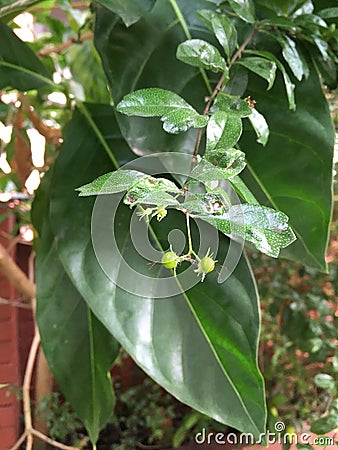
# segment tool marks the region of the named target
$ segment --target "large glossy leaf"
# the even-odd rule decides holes
[[[41,188],[36,196],[33,208],[33,221],[40,234],[37,252],[36,270],[37,278],[37,319],[43,348],[51,370],[61,390],[70,402],[88,430],[90,438],[94,444],[97,440],[99,431],[106,423],[113,413],[115,400],[109,371],[118,353],[118,343],[100,322],[95,317],[67,275],[59,259],[56,248],[57,244],[50,227],[49,210],[49,180],[51,174],[47,174]]]
[[[171,279],[176,293],[172,298],[156,298],[161,277],[167,275],[158,263],[150,270],[146,259],[138,253],[132,243],[129,231],[131,217],[129,208],[122,203],[117,212],[117,221],[113,219],[115,196],[98,196],[109,203],[100,211],[95,210],[92,218],[92,199],[80,198],[74,189],[98,176],[106,159],[102,148],[95,148],[96,137],[84,119],[77,115],[68,129],[63,149],[56,163],[52,189],[51,220],[58,245],[58,253],[69,275],[95,314],[113,334],[146,372],[180,400],[223,422],[256,435],[265,428],[265,414],[263,384],[256,363],[259,315],[255,285],[245,258],[241,257],[238,266],[228,280],[222,284],[217,284],[217,274],[209,274],[206,280],[183,294],[177,286],[176,279]],[[168,248],[167,235],[172,228],[185,228],[184,214],[170,211],[170,218],[163,220],[157,230],[157,243]],[[126,273],[128,287],[136,288],[137,292],[127,292],[118,286],[123,273],[121,259],[111,247],[115,238],[124,260],[137,269],[138,275]],[[113,149],[124,147],[115,122],[111,119],[109,135],[115,137],[110,143]],[[96,257],[103,251],[108,259],[109,277],[102,269]],[[105,126],[98,108],[90,108],[98,127]],[[226,238],[221,237],[218,259],[224,258],[228,245]],[[94,253],[91,234],[91,222],[103,227],[98,234],[93,228],[95,247]],[[76,162],[76,173],[71,169]],[[111,237],[106,240],[106,231]]]
[[[9,87],[24,91],[38,88],[47,84],[53,84],[45,67],[39,60],[31,49],[15,35],[11,29],[0,20],[0,33],[2,41],[7,43],[0,46],[0,88]]]
[[[115,13],[121,17],[126,25],[129,26],[136,22],[155,5],[156,0],[97,0],[94,2],[106,7],[106,8]]]
[[[330,224],[332,194],[331,188],[334,134],[328,106],[325,100],[317,74],[313,69],[308,80],[296,84],[296,112],[289,111],[280,76],[271,92],[266,92],[264,85],[257,80],[249,86],[248,91],[258,102],[259,109],[268,120],[270,131],[269,141],[264,148],[254,142],[254,134],[248,127],[245,131],[240,142],[242,149],[246,151],[250,171],[245,171],[249,187],[254,190],[260,201],[268,205],[267,201],[275,207],[286,213],[290,218],[290,224],[297,234],[298,240],[282,252],[284,256],[301,261],[305,264],[325,270],[325,259],[329,222]]]
[[[197,76],[199,70],[176,60],[177,45],[191,37],[185,34],[169,1],[159,0],[152,11],[131,27],[127,28],[115,16],[105,9],[98,9],[96,18],[95,43],[102,59],[103,65],[107,75],[113,97],[116,104],[121,100],[124,95],[141,88],[152,87],[167,89],[177,93],[188,101],[199,112],[203,111],[205,105],[204,98],[209,93],[201,77]],[[129,144],[136,152],[148,153],[152,151],[174,151],[179,147],[184,151],[192,154],[196,137],[196,130],[190,130],[177,136],[170,136],[165,133],[157,119],[148,119],[120,116],[118,120],[123,134]],[[213,8],[213,4],[205,0],[197,0],[193,2],[184,0],[179,0],[177,4],[192,32],[201,26],[196,16],[196,8]]]

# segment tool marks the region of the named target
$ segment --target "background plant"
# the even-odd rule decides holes
[[[247,260],[243,257],[231,278],[222,285],[216,284],[216,275],[212,273],[179,300],[158,303],[150,296],[145,300],[123,294],[101,273],[91,245],[90,220],[93,203],[91,198],[79,200],[74,189],[142,154],[162,150],[195,154],[202,136],[194,130],[171,136],[163,131],[160,123],[137,117],[126,117],[116,113],[106,89],[106,79],[116,105],[126,94],[151,86],[176,92],[191,105],[195,126],[206,122],[206,96],[211,100],[226,79],[225,98],[251,98],[253,107],[265,115],[271,133],[261,115],[254,113],[255,132],[237,117],[228,105],[219,136],[207,140],[206,160],[219,144],[225,153],[237,143],[245,153],[247,165],[240,178],[232,178],[233,185],[248,203],[253,203],[253,194],[259,203],[285,212],[299,239],[281,255],[325,271],[325,255],[330,217],[333,138],[328,106],[321,89],[321,81],[334,88],[336,80],[336,34],[334,19],[337,12],[334,5],[292,1],[280,6],[279,2],[249,1],[244,9],[238,1],[208,3],[208,12],[204,2],[163,1],[153,2],[126,2],[126,10],[117,2],[97,2],[95,6],[94,42],[106,73],[101,71],[96,52],[88,41],[93,25],[90,11],[77,16],[65,2],[64,7],[73,34],[69,46],[78,41],[87,50],[86,69],[77,70],[74,60],[52,52],[42,61],[43,53],[37,58],[28,46],[17,39],[6,25],[1,24],[2,35],[17,51],[11,54],[4,45],[0,52],[1,85],[31,92],[43,110],[50,93],[61,92],[65,101],[59,111],[61,124],[68,122],[61,153],[57,143],[51,143],[52,160],[57,155],[56,162],[45,176],[34,202],[33,222],[39,237],[37,252],[38,322],[44,350],[57,381],[83,421],[93,442],[113,409],[114,399],[110,381],[106,374],[117,353],[117,340],[154,379],[184,402],[209,415],[240,430],[257,434],[265,428],[265,411],[263,385],[256,363],[259,316],[255,285]],[[171,211],[165,221],[153,227],[163,248],[167,248],[165,232],[172,228],[185,228],[183,214]],[[52,20],[44,9],[37,14],[52,32],[33,45],[39,47],[70,30],[59,20]],[[115,230],[123,243],[130,218],[128,208],[119,209],[120,228]],[[8,22],[19,6],[14,3],[3,8],[0,13]],[[229,239],[220,236],[221,247],[217,259],[223,259]],[[208,41],[206,61],[201,59],[200,44],[196,39]],[[17,107],[33,123],[22,97]],[[164,120],[166,128],[178,127],[180,120]],[[179,44],[178,57],[199,67],[190,67],[174,58]],[[69,66],[78,82],[77,86],[66,76]],[[125,255],[132,259],[135,254],[126,246]],[[218,80],[210,69],[220,70],[222,74]],[[106,104],[82,103],[82,100],[102,101]],[[152,339],[144,341],[145,325]],[[96,76],[88,68],[92,60]],[[225,409],[230,397],[231,410]],[[178,383],[178,373],[185,375]],[[203,384],[206,378],[215,382]],[[265,229],[263,237],[271,237]],[[245,237],[251,236],[246,228]]]

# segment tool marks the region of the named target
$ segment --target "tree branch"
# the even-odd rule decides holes
[[[51,55],[52,54],[61,54],[67,50],[73,45],[75,44],[79,44],[87,40],[89,40],[93,38],[93,31],[89,31],[82,34],[78,37],[78,36],[74,37],[63,43],[50,47],[46,47],[42,49],[38,52],[38,56],[41,57],[47,57]]]
[[[36,292],[35,284],[31,281],[28,278],[22,270],[18,266],[13,260],[1,243],[0,245],[0,272],[2,272],[18,292],[29,299],[35,298]]]

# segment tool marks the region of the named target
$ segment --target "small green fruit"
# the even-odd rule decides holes
[[[195,271],[199,277],[200,274],[201,276],[201,281],[203,282],[205,278],[206,274],[210,273],[211,272],[215,269],[215,265],[216,261],[212,258],[210,253],[210,249],[208,249],[208,251],[206,255],[202,258],[201,259],[197,258],[198,260],[198,267]]]
[[[200,272],[202,272],[206,274],[211,272],[214,270],[215,266],[215,262],[211,257],[207,256],[205,256],[200,260],[199,265]]]
[[[161,261],[163,266],[168,269],[175,269],[177,266],[179,261],[179,257],[178,256],[175,252],[171,251],[167,251],[163,256]]]

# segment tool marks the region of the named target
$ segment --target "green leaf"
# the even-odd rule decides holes
[[[201,215],[211,215],[209,214],[219,215],[223,214],[228,210],[230,205],[230,201],[227,197],[226,192],[220,189],[219,190],[206,193],[202,194],[189,194],[182,205],[182,209],[188,211],[189,213]]]
[[[213,107],[228,113],[229,114],[243,118],[251,115],[252,111],[247,101],[233,96],[225,95],[222,93],[216,97]]]
[[[227,179],[236,175],[242,171],[245,167],[245,154],[239,150],[235,149],[224,150],[223,148],[216,148],[207,152],[200,162],[195,165],[191,174],[191,177],[202,182],[209,182],[222,179]]]
[[[290,37],[285,34],[274,33],[273,35],[278,41],[282,48],[282,53],[284,58],[288,64],[295,77],[300,81],[302,80],[303,76],[307,77],[308,73],[308,68],[305,60],[303,56],[297,48],[295,43]]]
[[[37,320],[43,348],[50,368],[61,390],[72,405],[88,431],[92,444],[97,441],[99,432],[113,413],[115,400],[109,371],[118,353],[118,345],[116,341],[96,318],[90,310],[66,273],[57,254],[56,243],[50,227],[48,189],[44,186],[41,194],[39,190],[35,199],[33,209],[33,216],[37,221],[36,225],[40,231],[40,237],[37,249],[36,274],[37,282]],[[38,216],[43,211],[44,217]],[[47,177],[48,184],[51,177]],[[39,213],[35,212],[36,207]]]
[[[306,450],[311,449],[309,450],[313,449],[313,446],[309,444],[296,444],[296,446],[297,450]]]
[[[234,205],[230,207],[228,211],[219,216],[209,217],[199,216],[203,219],[216,226],[218,230],[227,235],[233,234],[241,237],[253,243],[257,249],[266,254],[273,257],[278,257],[281,248],[284,248],[291,244],[296,238],[292,230],[288,225],[288,217],[283,213],[264,206],[243,204],[241,205]]]
[[[155,8],[138,22],[128,29],[108,11],[99,7],[96,14],[95,44],[101,56],[112,95],[116,104],[126,94],[146,86],[156,86],[163,87],[179,94],[198,110],[202,111],[205,106],[204,97],[210,94],[202,78],[198,76],[199,70],[188,65],[183,64],[176,59],[177,46],[188,37],[173,8],[169,2],[158,2]],[[121,115],[118,120],[123,135],[132,149],[142,149],[143,153],[157,152],[163,149],[176,152],[178,147],[187,152],[194,148],[197,131],[192,129],[178,135],[169,135],[164,132],[157,119],[146,119],[139,117],[128,117]],[[182,14],[189,30],[197,27],[196,10],[206,6],[204,0],[177,0],[178,13]],[[208,7],[212,8],[217,6],[208,3]],[[129,61],[133,61],[132,68]]]
[[[259,57],[245,57],[235,63],[241,65],[263,78],[268,82],[268,86],[267,90],[271,89],[273,85],[275,79],[277,66],[273,61],[269,61],[263,58]]]
[[[196,110],[178,95],[173,92],[158,88],[148,88],[139,90],[126,95],[116,108],[118,112],[128,115],[135,115],[143,117],[154,117],[159,116],[164,123],[163,128],[169,133],[176,133],[187,130],[191,127],[199,128],[206,126],[209,117],[198,114]]]
[[[162,191],[153,191],[145,190],[140,188],[136,188],[129,191],[126,195],[124,201],[125,204],[133,206],[141,204],[142,205],[153,205],[161,207],[174,206],[179,206],[180,204],[175,198],[175,197],[166,192]]]
[[[136,184],[139,178],[144,178],[147,176],[143,173],[138,171],[132,170],[117,170],[119,171],[110,172],[103,175],[99,177],[90,183],[75,189],[80,192],[79,196],[87,196],[94,195],[111,194],[121,192],[129,189],[135,184]]]
[[[0,88],[9,87],[23,91],[39,88],[48,84],[53,84],[46,69],[30,48],[16,36],[10,28],[0,21],[0,34],[5,45],[0,45]]]
[[[246,53],[259,55],[271,60],[272,61],[276,64],[278,68],[282,73],[286,90],[287,95],[289,104],[289,108],[294,111],[296,108],[295,100],[294,95],[294,91],[295,87],[294,83],[292,83],[290,78],[283,65],[271,52],[263,51],[246,51],[248,52]]]
[[[242,131],[242,122],[241,118],[235,115],[220,110],[213,113],[210,118],[207,126],[207,130],[206,151],[208,152],[217,148],[222,148],[226,150],[232,147],[237,143],[240,138]]]
[[[330,7],[332,8],[327,8],[323,9],[318,12],[318,15],[324,19],[329,19],[333,18],[338,17],[338,7]]]
[[[259,113],[256,109],[252,109],[252,113],[249,117],[250,122],[257,136],[257,142],[263,145],[264,147],[267,143],[269,138],[269,128],[267,123],[263,115]]]
[[[255,18],[255,9],[253,0],[228,0],[230,5],[234,11],[240,18],[246,22],[250,23],[254,23],[256,19]]]
[[[216,148],[209,151],[205,154],[205,159],[214,166],[218,168],[222,168],[223,177],[224,179],[229,178],[234,176],[241,172],[245,167],[245,154],[239,150],[234,148],[227,150],[222,149],[224,148]],[[215,168],[211,166],[210,170],[215,170]]]
[[[7,21],[11,20],[17,15],[36,4],[40,3],[44,0],[18,0],[16,1],[12,1],[0,2],[0,18],[4,21],[8,22]]]
[[[150,11],[155,4],[157,0],[95,0],[95,2],[105,7],[114,13],[121,17],[125,24],[128,27],[138,21],[142,17],[149,11]]]
[[[222,46],[228,59],[229,60],[236,47],[237,43],[237,33],[236,29],[229,18],[223,14],[221,14],[211,10],[206,9],[197,11],[197,15],[202,22],[214,33],[217,39]]]
[[[9,386],[9,384],[0,384],[0,389],[2,389]]]
[[[275,208],[284,211],[290,218],[290,223],[298,238],[294,244],[282,252],[283,256],[300,261],[306,265],[324,270],[326,266],[325,259],[328,232],[331,214],[331,205],[332,197],[331,186],[334,133],[329,108],[325,99],[317,73],[312,68],[308,79],[296,84],[297,102],[297,112],[292,112],[288,108],[281,77],[277,77],[275,85],[271,91],[266,92],[264,83],[259,80],[250,83],[247,92],[258,101],[260,111],[265,117],[269,117],[270,138],[265,148],[255,143],[255,134],[248,127],[243,134],[240,145],[246,152],[248,167],[242,174],[249,188],[254,192],[260,203],[269,204]]]
[[[191,39],[179,44],[176,55],[177,59],[187,64],[197,67],[202,68],[216,72],[227,72],[226,62],[219,52],[217,48],[205,41],[200,39]]]
[[[163,269],[158,263],[150,270],[146,259],[137,252],[133,245],[129,234],[130,210],[123,203],[117,212],[119,219],[113,224],[110,215],[113,211],[115,197],[99,196],[96,200],[108,199],[108,207],[104,209],[105,218],[96,216],[99,225],[104,227],[115,236],[124,260],[139,270],[137,275],[127,275],[128,284],[143,292],[142,297],[124,291],[104,273],[98,262],[92,245],[91,230],[92,202],[78,198],[74,188],[99,175],[107,158],[102,156],[103,150],[93,145],[97,140],[85,120],[77,115],[69,127],[62,151],[58,158],[53,179],[51,215],[58,253],[72,280],[95,314],[114,335],[137,362],[149,375],[182,401],[224,423],[228,423],[240,430],[253,432],[256,436],[265,429],[265,410],[262,378],[257,368],[257,342],[259,327],[259,315],[256,290],[251,272],[243,255],[235,270],[226,283],[218,284],[216,273],[184,294],[164,299],[156,298],[158,277]],[[154,231],[163,248],[168,248],[167,235],[172,228],[185,228],[184,215],[180,212],[171,211],[171,220],[162,222]],[[105,241],[106,255],[111,258],[110,277],[119,274],[118,284],[120,280],[121,258],[115,253],[110,251],[111,240],[106,241],[103,234],[93,231],[94,237]],[[106,126],[106,120],[101,119],[99,108],[91,108],[95,122],[101,128]],[[219,256],[220,260],[224,257],[228,247],[227,239],[221,238]],[[110,120],[106,135],[117,135],[116,123]],[[121,141],[112,142],[113,148],[121,149]],[[102,241],[94,243],[97,252],[102,245]],[[172,279],[173,285],[177,288],[176,279]],[[77,171],[72,170],[76,161]]]
[[[315,385],[323,389],[326,389],[331,390],[335,388],[335,381],[331,375],[323,373],[318,373],[314,378]]]

